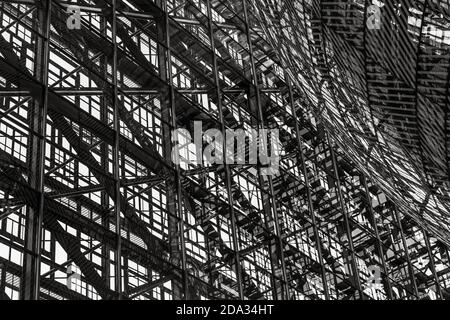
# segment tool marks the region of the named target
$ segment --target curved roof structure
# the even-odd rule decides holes
[[[313,111],[345,153],[365,172],[400,206],[406,209],[417,222],[426,225],[444,240],[450,240],[450,169],[449,165],[450,143],[449,87],[450,71],[450,16],[449,1],[424,0],[420,1],[372,1],[266,0],[252,0],[261,27],[304,98],[302,107]]]
[[[0,0],[0,300],[125,299],[136,300],[237,299],[260,300],[317,300],[450,299],[450,261],[448,219],[448,70],[449,66],[448,1],[387,1],[369,9],[369,1],[262,0]],[[205,145],[211,147],[211,136],[200,134],[198,128],[223,133],[249,130],[249,137],[233,143],[232,156],[242,161],[211,164],[198,155]],[[267,149],[273,141],[265,135],[254,141],[252,132],[265,130],[279,137],[270,147],[276,173],[268,170],[266,161],[251,161],[255,144]]]

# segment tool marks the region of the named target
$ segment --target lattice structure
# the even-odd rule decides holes
[[[282,1],[255,1],[260,23],[268,38],[304,96],[303,104],[320,118],[340,147],[346,150],[346,154],[385,191],[396,204],[411,215],[417,223],[426,226],[448,243],[450,236],[450,140],[449,92],[450,58],[450,2],[441,0],[355,1],[286,0]],[[374,26],[374,19],[378,19],[378,25]],[[378,17],[372,15],[376,10]]]
[[[363,24],[367,4],[360,1],[283,1],[281,7],[268,1],[232,0],[81,0],[77,1],[37,0],[0,1],[0,299],[444,299],[449,297],[449,252],[446,243],[445,207],[448,196],[447,162],[442,162],[448,140],[433,128],[446,117],[430,104],[448,107],[448,54],[425,54],[431,50],[448,50],[448,38],[423,37],[421,25],[442,30],[449,17],[444,5],[444,18],[418,18],[422,12],[432,12],[435,3],[401,7],[417,19],[397,24],[397,41],[405,46],[420,43],[417,56],[402,46],[391,46],[385,38],[393,31],[370,36]],[[263,128],[278,129],[282,148],[279,175],[264,175],[262,165],[206,165],[191,160],[197,151],[188,147],[179,166],[172,161],[175,128],[193,131],[194,121],[202,121],[203,130]],[[395,47],[405,57],[391,65],[385,56]],[[71,21],[79,8],[80,27]],[[375,41],[386,44],[379,53]],[[433,130],[437,141],[426,134]],[[381,25],[392,25],[388,17]],[[388,176],[390,170],[402,174]],[[431,63],[436,70],[427,73]],[[391,117],[378,117],[392,111]],[[377,63],[377,56],[387,64]],[[433,193],[425,192],[431,184]]]

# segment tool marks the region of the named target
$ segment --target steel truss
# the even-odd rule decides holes
[[[449,250],[441,233],[414,218],[416,213],[399,201],[394,191],[397,181],[387,181],[361,168],[360,160],[355,160],[353,145],[345,146],[328,119],[315,111],[293,71],[271,40],[270,22],[263,26],[259,1],[198,0],[84,0],[76,1],[40,0],[0,1],[0,284],[0,299],[417,299],[445,299],[449,297]],[[264,176],[261,166],[224,164],[206,167],[187,161],[175,166],[172,161],[173,129],[184,128],[193,131],[193,120],[202,121],[203,129],[279,128],[282,151],[279,176]],[[81,29],[68,28],[69,5],[78,5],[81,11]],[[189,160],[196,156],[193,149],[182,156]],[[379,270],[379,278],[373,278],[373,270]],[[299,0],[296,7],[309,8]]]

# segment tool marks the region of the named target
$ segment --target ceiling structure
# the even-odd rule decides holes
[[[358,1],[282,1],[282,6],[269,1],[185,0],[13,0],[0,3],[0,299],[298,299],[449,299],[450,279],[447,214],[448,196],[447,127],[448,77],[448,5],[416,1],[414,6],[390,0],[389,8],[381,10],[381,29],[368,31],[363,22],[369,3]],[[187,129],[194,137],[194,121],[202,121],[203,130],[278,129],[281,149],[279,174],[265,175],[263,164],[209,164],[196,160],[197,150],[183,137],[177,137],[184,146],[179,166],[172,161],[176,129]]]
[[[409,1],[350,1],[288,0],[284,1],[254,0],[254,7],[257,11],[261,27],[289,73],[304,96],[303,103],[321,119],[333,138],[350,158],[384,190],[397,205],[406,211],[419,223],[431,229],[448,243],[450,236],[450,118],[449,114],[450,36],[450,2],[437,0]],[[380,19],[376,27],[371,25],[373,19]],[[371,6],[379,9],[379,18],[375,14]]]

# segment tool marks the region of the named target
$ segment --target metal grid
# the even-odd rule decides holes
[[[437,0],[359,1],[274,1],[254,1],[256,19],[298,87],[304,94],[303,106],[315,112],[336,142],[357,165],[359,169],[376,181],[396,204],[411,215],[417,223],[431,230],[448,243],[450,232],[450,192],[449,131],[450,17],[449,2]],[[379,8],[378,28],[372,27],[373,11],[370,6]]]
[[[368,110],[359,90],[369,93],[375,100],[372,113],[395,106],[394,95],[405,105],[408,98],[423,115],[428,107],[419,105],[393,74],[380,74],[366,44],[364,60],[352,59],[342,67],[357,74],[359,62],[374,81],[343,76],[341,69],[323,68],[331,48],[323,46],[323,36],[333,29],[348,41],[334,40],[336,64],[361,50],[361,29],[365,6],[360,2],[348,2],[354,14],[347,29],[337,23],[344,2],[284,1],[281,7],[258,1],[195,0],[181,1],[118,0],[54,1],[13,0],[0,2],[0,257],[0,298],[5,299],[438,299],[448,298],[449,253],[440,229],[425,227],[407,197],[401,174],[386,178],[381,170],[397,170],[401,164],[409,174],[417,173],[396,143],[403,142],[384,135],[386,164],[374,165],[372,156],[359,157],[364,150],[354,143],[361,135],[346,125]],[[187,161],[175,166],[171,160],[174,128],[193,130],[193,120],[202,120],[203,129],[279,128],[282,151],[279,176],[264,176],[261,166],[227,164],[207,167]],[[77,5],[81,12],[81,29],[68,28],[69,5]],[[449,80],[432,89],[433,78],[416,81],[416,90],[425,87],[436,99]],[[436,221],[436,214],[426,203],[419,207],[426,222]],[[344,97],[351,97],[357,110],[333,107],[328,98],[338,106]],[[422,149],[429,170],[440,144],[434,150]],[[405,123],[398,134],[415,142]],[[317,7],[333,12],[317,20]],[[389,125],[396,127],[411,118],[406,116]],[[439,199],[444,207],[446,200],[435,193],[426,198]],[[345,122],[329,112],[344,112]],[[318,95],[314,85],[320,83],[325,91]],[[381,146],[373,147],[370,154],[380,154]],[[326,100],[327,113],[317,112]],[[372,122],[366,120],[364,128],[374,130]],[[422,183],[413,187],[420,197]],[[282,24],[298,22],[297,29]],[[283,14],[296,15],[294,19],[283,19]],[[435,27],[440,20],[426,19]],[[440,77],[446,61],[435,74]],[[373,278],[372,270],[379,270],[379,277]],[[439,191],[449,180],[442,178]],[[189,160],[192,149],[182,156]],[[433,44],[424,38],[419,43]],[[402,63],[410,64],[407,55]]]

